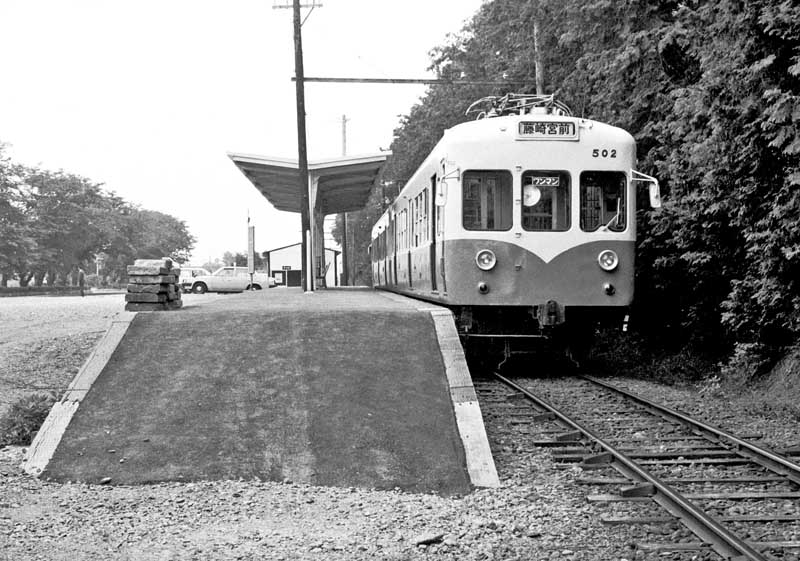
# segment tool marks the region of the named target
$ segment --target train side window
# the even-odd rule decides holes
[[[488,170],[484,171],[468,171],[463,173],[462,214],[463,227],[468,230],[509,230],[512,225],[513,194],[512,189],[512,176],[510,172],[505,170]]]
[[[580,221],[581,229],[585,231],[594,231],[600,229],[605,229],[618,232],[626,229],[626,175],[621,172],[587,171],[580,174]]]
[[[398,222],[399,224],[398,228],[399,230],[398,249],[402,250],[406,249],[405,245],[406,227],[405,219],[406,213],[406,209],[400,210]]]
[[[567,231],[570,227],[570,175],[564,171],[526,171],[522,177],[522,225],[525,230],[532,231]]]
[[[421,204],[421,194],[418,194],[415,198],[416,217],[415,228],[415,247],[418,247],[420,245],[422,236],[421,228],[422,214],[423,210]]]
[[[389,222],[387,240],[387,255],[392,255],[396,250],[396,215],[391,215]]]
[[[404,242],[403,246],[405,250],[409,249],[409,228],[408,213],[408,209],[404,209],[403,213],[404,213],[403,221],[404,223]]]

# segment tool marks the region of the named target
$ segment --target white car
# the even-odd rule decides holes
[[[264,272],[257,272],[253,274],[252,281],[247,267],[227,266],[219,269],[209,275],[198,276],[192,279],[191,289],[192,293],[201,294],[208,292],[240,292],[251,289],[258,290],[275,287],[275,280]]]
[[[206,276],[211,274],[207,269],[199,267],[182,266],[178,282],[184,292],[190,292],[195,278],[201,276]]]

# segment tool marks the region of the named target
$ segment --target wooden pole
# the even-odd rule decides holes
[[[307,237],[310,230],[309,184],[306,136],[305,102],[304,95],[304,76],[301,29],[300,0],[293,0],[295,63],[298,148],[299,172],[299,184],[301,191],[301,220],[302,236],[301,251],[303,256],[302,277],[302,286],[304,291],[314,291],[313,282],[308,282],[308,272],[313,270],[313,264],[308,257],[308,247],[311,242]]]
[[[349,281],[348,257],[349,255],[347,231],[348,227],[347,211],[343,215],[344,226],[342,240],[342,270],[343,276],[342,283],[345,287],[349,285]],[[342,156],[346,156],[346,126],[347,120],[346,115],[342,115]]]
[[[343,213],[344,223],[342,242],[342,271],[343,275],[342,284],[345,286],[349,286],[348,247],[348,238],[347,233],[348,225],[347,212]]]

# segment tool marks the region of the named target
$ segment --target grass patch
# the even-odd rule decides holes
[[[29,445],[45,420],[50,410],[56,401],[56,397],[52,394],[37,393],[25,396],[13,403],[10,409],[0,420],[0,445]]]
[[[590,357],[589,370],[602,375],[619,375],[676,386],[690,387],[710,398],[737,401],[749,414],[770,419],[781,419],[800,420],[800,344],[791,350],[765,375],[757,375],[758,370],[763,367],[758,350],[746,345],[738,345],[732,357],[725,362],[719,357],[708,356],[688,347],[675,350],[655,350],[637,335],[615,331],[598,333]]]
[[[750,385],[751,389],[750,401],[753,413],[770,418],[787,418],[800,421],[800,346],[796,346],[785,355],[767,375]]]

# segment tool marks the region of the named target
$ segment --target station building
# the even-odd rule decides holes
[[[274,277],[278,286],[293,286],[298,287],[302,285],[302,245],[300,242],[266,251],[262,255],[266,258],[269,264],[269,274]],[[340,274],[342,270],[341,255],[340,251],[324,247],[325,261],[323,266],[321,259],[317,259],[314,265],[315,269],[315,277],[322,279],[326,288],[340,286]]]

